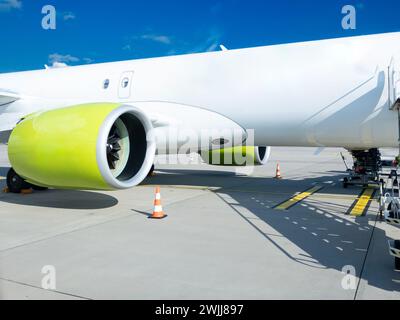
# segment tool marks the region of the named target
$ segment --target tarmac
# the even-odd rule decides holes
[[[340,155],[341,149],[273,148],[269,165],[255,168],[254,172],[241,172],[231,167],[215,167],[202,164],[174,165],[156,165],[156,174],[138,187],[126,191],[106,192],[51,190],[28,195],[0,194],[0,299],[197,299],[240,299],[346,299],[400,299],[400,273],[394,270],[394,259],[389,254],[387,239],[400,239],[400,231],[379,219],[377,200],[359,196],[365,191],[360,187],[343,188],[340,181],[344,176],[345,168]],[[160,186],[163,208],[168,217],[162,220],[147,219],[152,212],[155,186]],[[0,150],[0,188],[4,187],[9,164],[4,145]],[[55,269],[55,289],[47,290],[42,287],[45,274],[41,272],[46,265]],[[279,161],[283,180],[274,179],[276,166]]]

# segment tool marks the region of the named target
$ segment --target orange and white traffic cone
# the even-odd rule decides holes
[[[33,193],[33,189],[31,188],[27,189],[22,189],[21,192],[22,195],[28,195]]]
[[[162,219],[167,217],[167,216],[163,211],[162,205],[161,202],[161,196],[160,189],[159,185],[156,189],[155,195],[154,208],[153,214],[152,214],[150,218],[153,219]]]
[[[278,162],[277,166],[275,179],[279,179],[279,180],[283,178],[281,174],[280,165]]]

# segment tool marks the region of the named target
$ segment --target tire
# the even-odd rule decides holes
[[[28,189],[32,187],[31,185],[24,180],[11,168],[8,172],[7,177],[7,186],[10,192],[18,194],[19,192],[20,194],[23,189]]]
[[[400,270],[400,258],[395,258],[395,268],[396,270]],[[400,241],[398,240],[397,239],[394,243],[395,250],[396,249],[400,249]]]
[[[346,178],[344,178],[343,183],[343,188],[346,189],[347,189],[348,185],[348,179]]]
[[[32,185],[32,189],[36,191],[46,191],[50,188],[46,187],[39,187],[41,186]]]
[[[150,170],[147,176],[147,177],[151,177],[153,174],[155,169],[155,165],[153,165]]]

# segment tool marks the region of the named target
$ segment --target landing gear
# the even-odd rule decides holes
[[[27,182],[15,172],[15,170],[11,168],[8,173],[7,176],[7,185],[9,192],[19,194],[22,190],[29,189],[33,188],[31,189],[38,191],[44,191],[49,189],[46,187],[42,187],[31,184]]]
[[[28,183],[22,178],[11,168],[8,173],[7,176],[7,186],[8,188],[11,193],[21,193],[22,190],[31,188],[31,185]]]
[[[348,168],[348,167],[343,156],[342,157],[347,169],[348,177],[344,178],[343,183],[343,187],[346,188],[351,185],[360,185],[365,188],[370,184],[379,185],[380,172],[382,167],[381,162],[381,155],[378,149],[371,149],[366,151],[361,151],[357,150],[351,152],[354,160],[354,165],[352,169]]]

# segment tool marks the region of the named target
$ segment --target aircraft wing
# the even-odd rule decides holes
[[[13,130],[15,126],[18,121],[24,114],[9,113],[8,114],[6,110],[8,105],[22,98],[17,94],[0,88],[0,143],[4,143],[3,137],[5,132],[8,134],[9,131]]]
[[[1,89],[0,90],[0,106],[6,105],[16,101],[20,99],[19,95],[11,92],[5,91]]]

